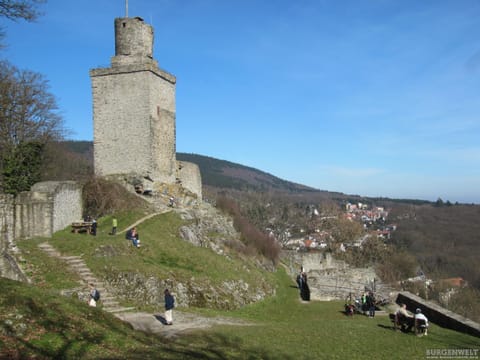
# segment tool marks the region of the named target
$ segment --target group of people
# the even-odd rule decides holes
[[[352,293],[350,293],[345,304],[345,314],[353,316],[356,312],[365,314],[372,318],[375,317],[375,314],[377,302],[374,293],[371,291],[362,294],[360,298],[353,299]]]
[[[427,335],[429,326],[428,319],[422,312],[420,308],[417,308],[414,315],[410,314],[406,308],[406,304],[402,303],[397,311],[395,312],[394,317],[395,327],[399,326],[402,331],[407,332],[411,331],[414,327],[416,334],[422,334]]]
[[[374,293],[371,291],[367,292],[369,293],[364,293],[361,298],[362,305],[362,310],[364,313],[368,313],[368,316],[373,318],[374,316],[375,318],[376,305],[376,301]]]

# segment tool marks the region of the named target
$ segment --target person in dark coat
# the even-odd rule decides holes
[[[96,236],[97,232],[97,223],[95,219],[92,220],[91,230],[91,234],[94,236]]]
[[[310,301],[310,290],[307,281],[307,276],[305,272],[302,272],[300,276],[300,281],[299,279],[300,285],[300,294],[303,301]]]
[[[373,292],[369,292],[369,293],[366,298],[366,302],[369,313],[368,316],[371,317],[375,317],[375,309],[376,307],[375,302],[376,304],[375,298]]]
[[[167,288],[164,292],[165,298],[165,317],[166,325],[172,325],[173,323],[173,309],[175,305],[175,300],[173,296]]]

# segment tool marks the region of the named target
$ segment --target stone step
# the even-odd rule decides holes
[[[87,268],[87,265],[82,261],[70,262],[72,261],[67,261],[67,263],[69,266],[76,267],[82,267]]]
[[[53,248],[50,244],[46,243],[42,243],[38,245],[38,247],[43,248],[49,248],[53,249]]]
[[[117,308],[109,308],[103,309],[106,311],[112,313],[119,313],[132,311],[136,309],[135,307],[119,307]]]
[[[67,261],[68,262],[72,262],[79,261],[83,262],[84,261],[81,257],[77,256],[62,256],[62,259]]]
[[[94,275],[81,257],[77,256],[63,256],[53,247],[47,243],[42,243],[37,246],[50,256],[55,257],[64,261],[65,261],[69,268],[71,269],[79,275],[85,284],[93,283],[97,289],[101,294],[100,302],[103,310],[112,313],[119,313],[131,311],[135,309],[135,307],[122,307],[114,297],[110,295],[104,286],[103,282],[98,280]]]
[[[82,279],[87,285],[91,283],[93,283],[95,286],[98,282],[98,280],[96,278],[92,277],[82,277]]]
[[[72,268],[77,271],[76,272],[85,276],[91,275],[92,277],[93,275],[90,269],[82,268],[80,269],[76,268]]]
[[[90,270],[87,266],[86,264],[82,264],[78,263],[79,264],[67,264],[71,267],[78,270]]]
[[[120,304],[116,301],[105,301],[102,299],[100,299],[101,304],[102,302],[103,307],[111,308],[115,308],[120,307]]]

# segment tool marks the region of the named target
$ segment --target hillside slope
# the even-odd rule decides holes
[[[321,211],[329,203],[340,209],[347,202],[360,202],[383,207],[391,211],[391,221],[397,222],[399,226],[398,230],[394,235],[394,240],[398,245],[406,248],[415,255],[426,272],[444,277],[463,276],[475,287],[480,288],[480,275],[475,269],[475,259],[478,255],[480,247],[478,214],[480,205],[454,205],[443,208],[436,207],[434,203],[416,199],[403,199],[371,198],[319,190],[277,178],[272,175],[253,168],[230,162],[196,154],[177,153],[177,159],[197,164],[201,172],[205,198],[214,201],[220,192],[237,200],[242,207],[247,210],[251,221],[261,229],[268,227],[275,221],[290,229],[307,227],[309,219],[306,215],[312,205]],[[78,154],[92,154],[93,143],[85,142],[78,144],[72,141],[70,149]],[[405,218],[403,214],[417,211],[420,216],[416,218]]]
[[[263,192],[268,191],[277,191],[289,193],[329,193],[328,191],[323,191],[300,184],[281,179],[275,176],[257,169],[228,161],[214,158],[197,154],[183,153],[180,152],[176,154],[178,160],[195,163],[199,166],[202,178],[202,182],[204,186],[213,188]],[[93,142],[83,141],[67,141],[59,144],[59,146],[66,146],[71,153],[84,158],[90,165],[93,169]]]
[[[290,192],[314,192],[319,190],[284,180],[257,169],[230,162],[196,154],[177,153],[177,159],[181,161],[186,161],[194,163],[198,165],[201,172],[203,184],[208,186],[222,188],[228,188],[247,191],[267,191],[272,190]]]

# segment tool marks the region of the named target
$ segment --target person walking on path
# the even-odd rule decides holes
[[[118,224],[117,219],[116,217],[113,217],[112,222],[112,230],[111,234],[114,235],[116,234]]]
[[[173,311],[175,300],[173,296],[167,288],[164,292],[165,298],[165,317],[166,325],[172,325],[173,323]]]

